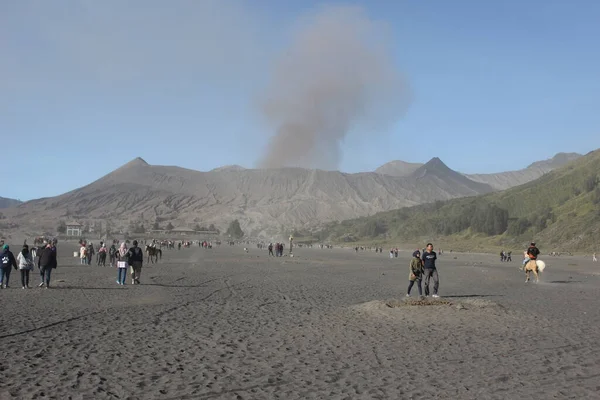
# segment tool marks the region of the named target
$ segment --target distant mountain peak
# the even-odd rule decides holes
[[[130,162],[131,163],[147,166],[149,166],[149,165],[144,159],[140,157],[136,157],[135,159]]]
[[[547,168],[557,168],[562,166],[583,156],[578,153],[572,153],[560,152],[555,155],[552,158],[535,162],[529,165],[527,168],[534,168],[538,167]]]
[[[144,159],[140,157],[136,157],[136,158],[123,165],[121,168],[122,170],[122,168],[141,167],[149,166],[150,164],[147,163]]]
[[[441,159],[437,157],[433,157],[433,158],[428,161],[428,162],[424,164],[422,168],[432,169],[443,170],[450,170],[450,169]]]
[[[421,178],[428,174],[432,174],[441,177],[446,177],[451,175],[458,174],[458,173],[449,168],[439,157],[434,157],[424,164],[415,171],[412,176]]]
[[[424,164],[418,163],[408,162],[400,160],[393,160],[377,168],[375,172],[380,174],[387,175],[395,176],[397,177],[408,176]]]
[[[434,157],[430,159],[425,165],[441,165],[445,166],[445,165],[439,157]]]
[[[215,168],[211,171],[216,171],[214,172],[221,171],[240,171],[245,170],[245,168],[239,165],[226,165],[224,166]]]

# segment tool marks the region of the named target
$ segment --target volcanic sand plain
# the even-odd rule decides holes
[[[59,266],[53,273],[52,289],[37,288],[39,274],[32,272],[32,289],[22,291],[18,271],[12,271],[11,288],[0,291],[2,307],[0,328],[3,350],[0,354],[0,399],[433,399],[497,399],[600,398],[600,310],[598,306],[600,264],[583,257],[542,257],[548,265],[540,283],[525,283],[519,260],[502,264],[496,256],[446,252],[438,257],[441,302],[418,302],[416,286],[411,299],[405,300],[410,252],[401,252],[397,259],[367,251],[357,253],[349,249],[295,248],[294,257],[268,258],[266,250],[225,245],[212,249],[166,250],[159,264],[145,264],[140,285],[117,286],[114,267],[79,266],[74,243],[59,245]]]

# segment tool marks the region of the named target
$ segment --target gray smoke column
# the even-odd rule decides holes
[[[409,92],[393,61],[385,26],[368,18],[360,8],[351,6],[324,7],[304,21],[293,35],[291,45],[282,52],[275,62],[272,79],[268,88],[263,110],[268,122],[276,132],[269,140],[267,152],[259,163],[261,168],[276,168],[288,166],[328,169],[337,169],[341,158],[340,145],[350,130],[374,140],[374,145],[386,145],[376,142],[378,133],[382,133],[401,117],[408,104]]]

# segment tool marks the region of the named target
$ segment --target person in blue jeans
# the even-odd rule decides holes
[[[430,291],[429,288],[429,282],[432,277],[433,279],[433,293],[432,297],[438,298],[439,280],[438,273],[436,267],[437,253],[433,251],[433,247],[432,243],[428,243],[425,250],[422,254],[424,282],[424,291],[425,296],[429,296]]]
[[[116,265],[118,273],[117,280],[117,284],[121,285],[125,285],[127,274],[127,266],[128,268],[127,258],[128,250],[125,243],[122,242],[119,249],[116,254]]]
[[[0,253],[0,288],[9,288],[9,281],[12,267],[16,270],[18,269],[16,260],[13,254],[9,249],[9,244],[4,244]]]

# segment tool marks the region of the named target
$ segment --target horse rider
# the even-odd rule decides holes
[[[539,249],[536,247],[536,243],[535,242],[531,242],[529,247],[526,252],[527,257],[529,257],[524,261],[528,261],[524,264],[524,268],[530,261],[536,262],[537,258],[540,253]]]

